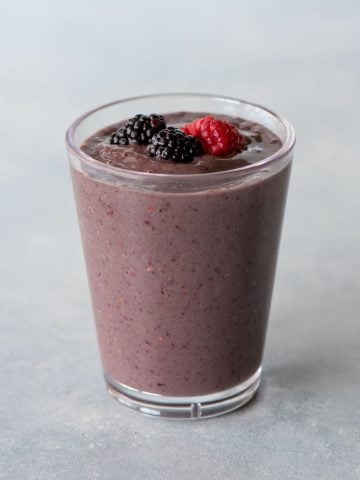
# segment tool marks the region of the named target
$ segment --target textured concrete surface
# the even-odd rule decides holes
[[[360,7],[357,1],[231,1],[135,2],[95,1],[60,2],[25,1],[1,2],[0,32],[1,88],[0,262],[0,308],[1,314],[0,479],[53,480],[124,479],[189,480],[232,479],[356,480],[360,478],[360,232],[359,153]],[[90,107],[117,98],[144,93],[187,90],[223,93],[265,103],[289,117],[297,128],[298,140],[265,357],[265,380],[256,401],[244,409],[224,417],[196,423],[167,422],[141,417],[121,407],[104,392],[77,225],[63,142],[64,131],[73,118]]]

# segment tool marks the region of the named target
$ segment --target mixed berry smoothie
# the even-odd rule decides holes
[[[163,191],[155,185],[147,189],[99,179],[84,169],[71,167],[102,360],[106,376],[111,381],[138,391],[167,396],[201,396],[223,391],[247,381],[261,366],[264,343],[290,168],[289,161],[265,175],[254,175],[246,181],[226,182],[222,185],[183,192],[181,186]],[[174,186],[185,175],[203,177],[216,173],[238,170],[259,162],[278,152],[282,145],[280,138],[262,124],[239,118],[217,115],[217,121],[230,124],[241,133],[242,142],[236,152],[223,151],[215,156],[209,148],[198,149],[192,143],[182,150],[185,161],[176,161],[177,150],[157,156],[157,144],[170,149],[182,134],[171,132],[153,141],[155,154],[150,154],[149,141],[129,142],[121,140],[126,133],[126,120],[106,127],[87,138],[81,147],[83,153],[102,164],[135,173],[164,174],[173,177]],[[198,118],[210,118],[211,113],[185,111],[163,115],[166,124],[177,128],[194,123]],[[209,127],[213,142],[222,135]],[[194,156],[186,157],[188,151]]]

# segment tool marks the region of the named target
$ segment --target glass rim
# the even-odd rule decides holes
[[[193,180],[195,178],[214,178],[221,177],[237,173],[250,174],[266,166],[272,165],[285,157],[293,148],[296,140],[294,127],[286,118],[272,110],[260,104],[238,98],[220,95],[204,93],[186,92],[170,92],[168,93],[159,93],[128,97],[103,104],[93,109],[87,111],[75,119],[66,132],[65,141],[68,148],[69,152],[79,159],[92,166],[103,170],[114,175],[125,177],[132,179],[140,178],[144,180],[157,179],[175,179],[183,181]],[[166,96],[177,97],[199,97],[239,104],[245,104],[265,111],[276,118],[284,127],[286,136],[281,148],[266,158],[252,164],[231,169],[212,172],[192,173],[181,174],[145,172],[135,171],[102,163],[83,152],[80,147],[75,143],[75,134],[78,128],[87,118],[101,110],[104,110],[115,105],[139,100]]]

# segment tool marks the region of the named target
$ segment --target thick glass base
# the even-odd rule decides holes
[[[258,389],[261,379],[261,366],[249,379],[231,388],[212,394],[189,397],[173,396],[166,396],[144,392],[135,389],[127,386],[116,381],[106,371],[104,374],[108,392],[122,404],[145,415],[173,419],[202,419],[224,414],[232,411],[244,405],[252,399]]]

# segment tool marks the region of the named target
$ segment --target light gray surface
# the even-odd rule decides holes
[[[1,313],[0,478],[33,480],[204,479],[277,479],[356,480],[360,478],[360,280],[360,191],[359,128],[360,36],[359,32],[360,4],[356,1],[234,1],[130,2],[90,1],[62,2],[25,1],[1,2],[0,32],[1,76],[1,157],[0,198]],[[106,395],[102,381],[78,230],[63,143],[64,131],[73,118],[89,108],[120,97],[153,92],[186,90],[222,93],[264,103],[286,115],[295,124],[298,138],[265,358],[265,382],[255,402],[234,414],[198,423],[172,423],[145,418],[126,410]]]

